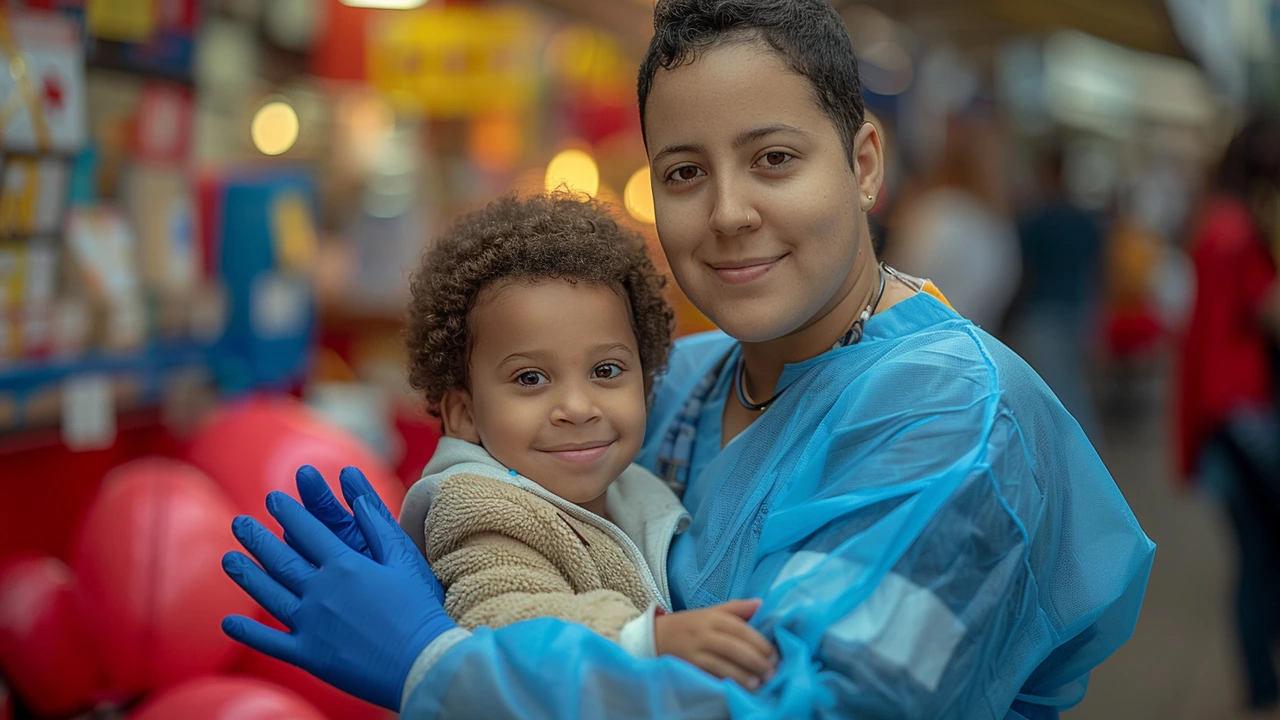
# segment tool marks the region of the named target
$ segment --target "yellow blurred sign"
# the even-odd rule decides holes
[[[153,0],[89,0],[87,7],[87,22],[90,33],[98,38],[129,42],[147,41],[155,30],[157,3]]]
[[[27,262],[26,249],[23,244],[14,242],[0,243],[0,316],[20,309],[25,292],[25,283]]]
[[[0,232],[13,233],[21,233],[30,232],[35,225],[37,185],[36,177],[39,172],[38,161],[34,158],[17,157],[10,160],[4,172],[3,184],[0,188]]]
[[[499,111],[518,111],[532,103],[537,87],[539,29],[530,15],[513,8],[495,9],[460,7],[398,13],[375,25],[367,45],[369,80],[401,111],[421,113],[434,117],[467,117]]]
[[[302,195],[295,193],[288,193],[278,197],[273,206],[272,221],[278,261],[285,270],[304,274],[309,272],[314,265],[317,252],[318,240],[310,206]]]

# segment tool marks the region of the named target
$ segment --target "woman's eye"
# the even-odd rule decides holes
[[[780,151],[774,151],[766,154],[763,159],[765,164],[769,166],[778,166],[783,164],[790,160],[793,156],[788,153]]]
[[[617,378],[623,371],[618,365],[612,363],[608,363],[596,367],[594,371],[594,375],[596,379],[601,379],[605,380]]]
[[[518,384],[527,387],[534,387],[540,384],[542,380],[545,380],[545,376],[541,373],[536,371],[527,371],[517,376],[516,380]]]
[[[682,166],[670,172],[667,179],[673,181],[687,182],[697,178],[704,172],[696,166]]]

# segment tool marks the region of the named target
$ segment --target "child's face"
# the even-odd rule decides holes
[[[595,284],[543,281],[532,283],[510,283],[482,291],[469,317],[469,329],[474,338],[469,367],[470,391],[454,391],[443,402],[448,434],[481,444],[495,459],[561,497],[600,513],[605,489],[635,458],[643,441],[646,417],[646,395],[638,349],[626,304],[618,292]]]
[[[693,303],[720,328],[743,342],[762,342],[787,335],[826,315],[853,289],[858,249],[870,253],[864,212],[879,189],[882,171],[879,140],[872,125],[866,123],[853,142],[853,170],[836,128],[815,100],[810,82],[788,69],[773,51],[758,42],[735,42],[709,50],[690,63],[657,72],[647,104],[645,122],[659,237],[677,282]]]

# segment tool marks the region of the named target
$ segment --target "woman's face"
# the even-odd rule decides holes
[[[753,41],[719,46],[672,70],[658,70],[648,101],[645,120],[658,234],[676,280],[693,303],[722,330],[743,342],[765,342],[801,330],[830,311],[853,288],[855,258],[867,235],[865,212],[879,188],[882,175],[879,140],[869,123],[857,134],[853,171],[835,126],[815,101],[809,81],[789,70],[769,47]]]

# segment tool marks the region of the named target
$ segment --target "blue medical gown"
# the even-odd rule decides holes
[[[872,318],[860,343],[787,368],[778,384],[790,387],[758,421],[694,471],[684,499],[694,522],[673,544],[668,567],[677,607],[702,607],[733,598],[762,597],[765,604],[752,622],[780,648],[781,662],[774,678],[754,695],[671,657],[640,661],[581,626],[546,618],[478,632],[446,653],[412,692],[404,717],[726,717],[1045,718],[1081,701],[1091,669],[1127,640],[1135,625],[1155,550],[1079,426],[1030,368],[1007,348],[927,295],[919,294]],[[694,386],[723,361],[726,375],[738,348],[722,333],[679,341],[657,396],[640,462],[654,467],[658,446]],[[698,424],[699,434],[720,432],[719,418]],[[731,385],[724,376],[715,387],[722,406]]]

